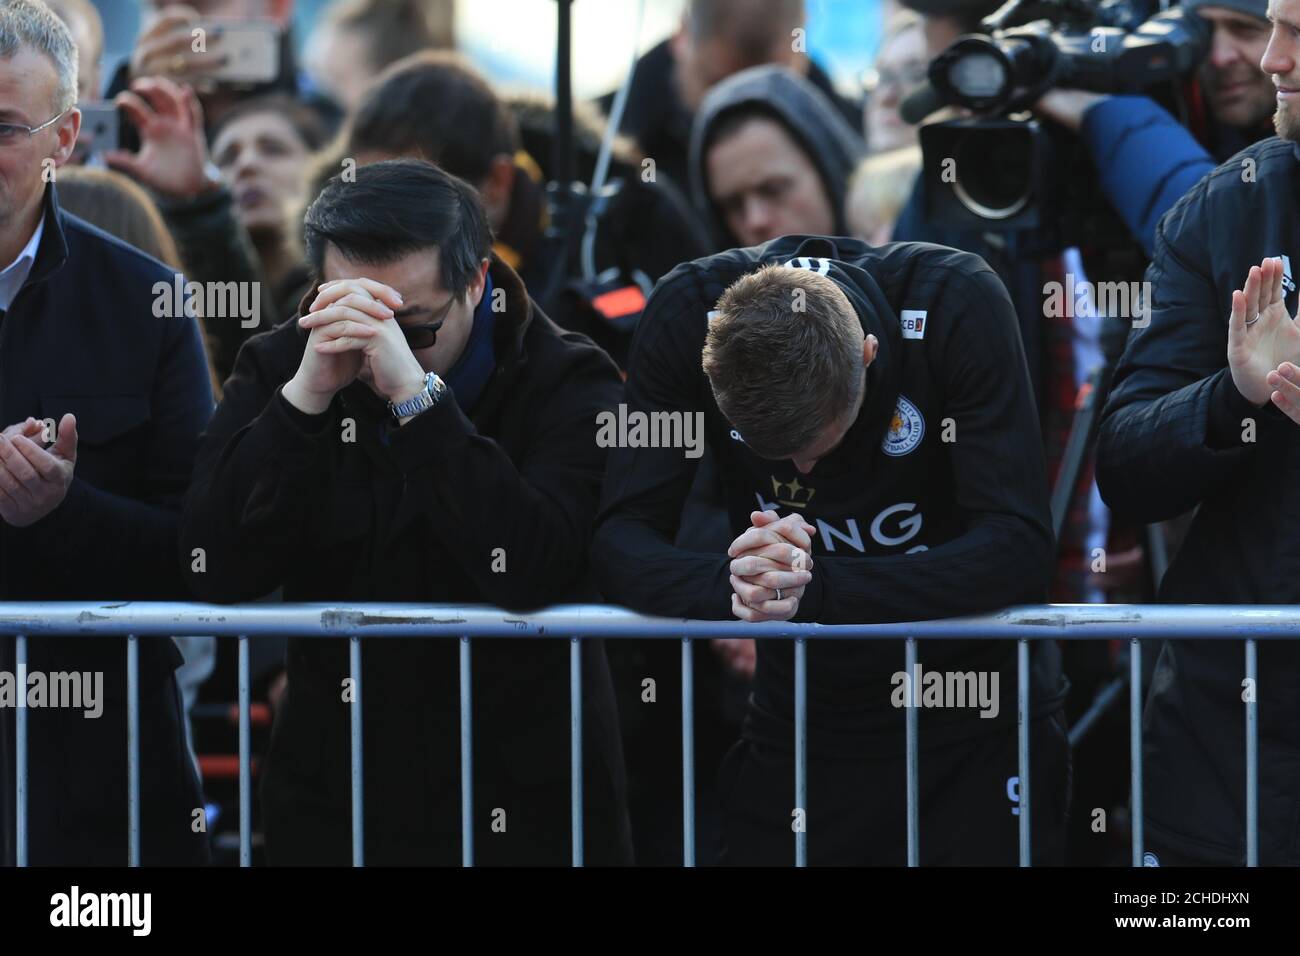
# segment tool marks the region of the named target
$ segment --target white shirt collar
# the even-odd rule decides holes
[[[43,232],[44,222],[44,212],[31,237],[14,261],[0,271],[0,309],[8,309],[27,278],[34,263]]]

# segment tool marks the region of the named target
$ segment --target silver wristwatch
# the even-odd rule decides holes
[[[439,403],[447,391],[447,387],[444,381],[434,372],[429,372],[425,378],[425,388],[410,399],[396,404],[390,401],[388,405],[389,411],[398,422],[405,417],[416,415],[433,407]]]

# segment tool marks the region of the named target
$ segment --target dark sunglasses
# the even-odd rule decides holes
[[[418,325],[403,325],[399,323],[399,327],[406,340],[408,346],[412,351],[430,348],[436,343],[437,334],[445,322],[450,309],[455,303],[454,297],[438,312],[438,317],[434,322]]]

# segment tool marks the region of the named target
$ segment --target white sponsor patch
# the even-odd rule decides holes
[[[898,457],[908,454],[920,444],[925,430],[925,422],[917,407],[904,396],[900,394],[891,422],[882,442],[882,450],[889,456]]]
[[[919,340],[923,339],[927,322],[927,312],[923,310],[902,310],[901,315],[901,322],[902,334],[905,339],[912,339]]]

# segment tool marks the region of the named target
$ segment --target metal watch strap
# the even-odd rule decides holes
[[[445,383],[435,372],[429,372],[425,378],[425,388],[409,399],[401,403],[388,403],[389,410],[395,419],[416,415],[433,407],[440,401],[446,389]]]

